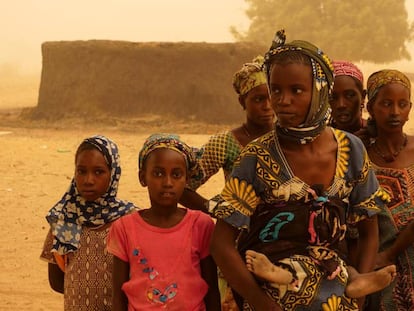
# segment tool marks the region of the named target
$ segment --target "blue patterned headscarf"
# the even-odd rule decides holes
[[[135,208],[133,203],[120,200],[116,197],[121,174],[120,159],[117,146],[113,141],[103,136],[94,136],[84,140],[81,145],[85,143],[91,144],[103,154],[105,159],[111,170],[111,176],[109,188],[105,194],[93,202],[86,202],[84,198],[79,194],[74,178],[72,180],[68,190],[58,202],[47,213],[46,218],[51,227],[52,232],[54,239],[52,252],[56,252],[61,255],[76,251],[79,247],[80,236],[84,225],[100,225],[112,222]]]
[[[299,126],[294,128],[282,128],[276,121],[276,131],[277,135],[286,139],[304,144],[311,142],[325,129],[327,121],[330,115],[329,96],[333,87],[334,77],[333,72],[334,68],[329,58],[318,48],[309,42],[300,40],[296,40],[289,43],[285,43],[286,38],[284,30],[279,30],[276,34],[269,51],[265,55],[265,66],[268,82],[270,81],[270,72],[273,60],[280,54],[293,51],[299,52],[309,57],[311,63],[313,79],[313,87],[311,105],[305,122]]]

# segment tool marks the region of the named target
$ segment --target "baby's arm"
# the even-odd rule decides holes
[[[49,263],[48,266],[48,273],[49,283],[52,289],[55,291],[63,294],[64,292],[64,272],[60,269],[58,265],[53,263]]]
[[[221,310],[220,297],[219,289],[218,288],[217,267],[212,257],[208,256],[200,261],[201,270],[201,274],[203,278],[206,282],[209,288],[207,293],[204,299],[206,306],[206,310],[210,311]]]
[[[122,285],[129,280],[129,266],[128,262],[125,262],[118,258],[119,257],[113,256],[113,274],[112,279],[113,277],[112,283],[113,287],[112,308],[113,311],[128,311],[128,300],[125,294],[122,289]]]
[[[414,221],[411,221],[404,230],[400,232],[393,244],[387,249],[377,255],[376,266],[378,267],[382,267],[393,263],[398,255],[406,249],[406,248],[414,243]]]

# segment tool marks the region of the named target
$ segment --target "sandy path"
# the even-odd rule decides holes
[[[39,259],[39,256],[48,227],[44,217],[47,211],[60,197],[67,188],[73,173],[74,152],[81,139],[97,133],[89,130],[72,131],[68,130],[13,128],[0,128],[0,143],[2,147],[0,154],[0,193],[1,197],[0,214],[1,223],[0,230],[0,310],[63,310],[63,299],[61,295],[53,292],[49,287],[47,275],[47,264]],[[112,129],[100,133],[105,134],[118,143],[121,156],[122,174],[119,191],[119,197],[131,200],[141,207],[148,207],[147,191],[138,184],[136,176],[137,166],[136,161],[138,151],[144,140],[150,133],[142,133],[135,135]],[[201,193],[209,196],[217,193],[222,188],[222,175],[218,174],[201,189]],[[209,135],[182,135],[183,139],[195,146],[200,145],[206,141]]]

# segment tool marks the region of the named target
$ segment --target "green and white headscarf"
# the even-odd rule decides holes
[[[286,139],[304,144],[312,142],[325,128],[331,112],[329,102],[329,96],[332,91],[334,80],[333,67],[332,63],[326,54],[321,50],[309,42],[300,40],[295,40],[289,43],[285,43],[285,34],[284,30],[279,30],[276,34],[269,51],[265,55],[265,62],[264,64],[268,81],[270,80],[270,72],[272,63],[275,58],[282,53],[293,51],[301,52],[309,58],[311,63],[313,80],[313,88],[311,104],[307,117],[304,123],[297,127],[283,128],[276,121],[276,131],[277,135]]]

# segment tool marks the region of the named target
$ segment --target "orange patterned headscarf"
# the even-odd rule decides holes
[[[370,101],[375,97],[382,86],[392,83],[397,83],[402,85],[408,89],[411,95],[411,85],[410,81],[406,75],[401,72],[397,70],[388,69],[384,69],[371,74],[367,81],[367,89],[368,101]]]

